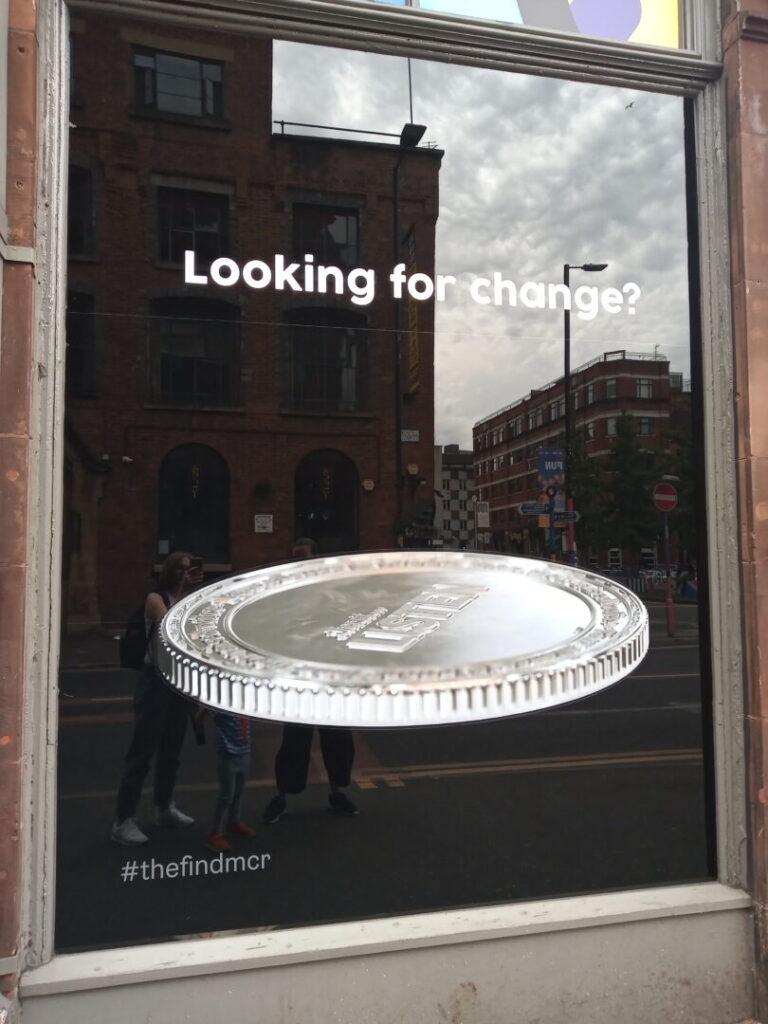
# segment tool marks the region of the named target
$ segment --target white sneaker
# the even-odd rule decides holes
[[[148,843],[149,839],[140,829],[137,824],[135,818],[127,818],[120,822],[115,820],[112,826],[111,833],[111,839],[115,842],[127,846],[139,846]]]
[[[179,828],[188,827],[194,824],[194,819],[190,816],[185,814],[178,809],[173,802],[164,810],[156,809],[156,825],[169,828]]]

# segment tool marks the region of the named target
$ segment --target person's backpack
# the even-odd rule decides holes
[[[140,670],[143,666],[150,638],[146,628],[144,612],[145,608],[145,601],[132,613],[127,622],[125,631],[119,642],[119,662],[121,667]],[[167,608],[171,606],[168,594],[164,591],[151,591],[160,594]]]

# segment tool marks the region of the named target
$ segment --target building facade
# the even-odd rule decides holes
[[[679,468],[679,449],[690,447],[690,381],[671,369],[666,358],[618,351],[608,352],[573,370],[568,386],[572,405],[571,440],[571,488],[575,510],[584,518],[591,514],[601,517],[601,498],[610,495],[610,481],[599,469],[614,450],[623,417],[630,417],[633,447],[647,455],[642,475],[680,477],[672,471]],[[538,453],[542,450],[565,450],[565,390],[563,377],[534,391],[476,423],[472,432],[478,495],[489,502],[492,540],[495,549],[540,554],[549,551],[548,516],[527,516],[520,513],[521,503],[547,503],[539,473]],[[596,539],[580,552],[582,564],[616,569],[628,565],[650,569],[665,558],[659,542],[619,555],[618,565],[608,565],[608,550],[622,552],[621,537],[606,537],[601,549]],[[588,483],[603,494],[592,495],[589,488],[580,488],[579,470],[590,470]],[[558,550],[565,550],[565,527],[560,525]],[[577,533],[582,534],[584,524],[579,520]]]
[[[474,474],[473,453],[451,444],[436,449],[436,485],[439,495],[435,517],[436,531],[441,538],[443,546],[463,550],[477,550],[476,528],[474,504]],[[440,471],[437,475],[437,465]]]
[[[66,174],[69,83],[67,52],[70,24],[63,4],[13,0],[0,6],[8,21],[7,129],[5,217],[0,223],[2,266],[2,341],[0,347],[0,807],[5,827],[0,840],[0,1019],[36,1024],[57,1021],[202,1020],[224,1011],[230,1019],[304,1022],[335,1018],[341,1022],[569,1020],[569,1024],[679,1021],[702,1024],[768,1021],[768,848],[766,844],[766,583],[768,546],[765,471],[768,449],[765,392],[768,141],[761,99],[768,90],[768,3],[764,0],[691,1],[683,8],[684,51],[668,53],[630,43],[556,36],[560,23],[542,32],[340,0],[166,5],[162,11],[140,0],[119,5],[120,14],[150,17],[160,35],[234,30],[235,37],[268,35],[391,51],[404,56],[447,55],[455,62],[667,91],[686,98],[689,120],[689,214],[697,275],[691,327],[699,348],[702,418],[699,437],[706,480],[709,663],[706,740],[711,800],[716,813],[717,872],[694,882],[571,895],[253,932],[232,931],[122,948],[55,951],[56,767],[61,612],[75,592],[61,583],[76,578],[85,617],[96,576],[86,565],[61,573],[62,551],[73,550],[65,492],[90,502],[113,478],[97,469],[105,454],[122,474],[145,457],[106,422],[89,435],[85,416],[68,431],[64,421],[66,321]],[[208,155],[179,160],[175,171],[140,164],[147,148],[128,133],[120,140],[128,185],[115,184],[114,204],[137,187],[140,166],[145,189],[175,189]],[[95,269],[78,262],[77,303],[97,302]],[[161,540],[148,511],[139,542],[153,558]],[[252,496],[247,515],[269,514],[259,480],[247,479]],[[270,153],[288,163],[295,143],[272,139]],[[284,487],[310,445],[297,439]],[[124,388],[144,395],[145,374],[137,369]],[[71,28],[77,50],[78,19],[91,15],[73,3]],[[432,464],[431,435],[413,477]],[[87,171],[97,153],[86,144],[78,156]],[[225,170],[207,168],[200,178],[219,183]],[[382,529],[391,529],[392,508],[381,513]],[[140,227],[153,258],[150,223]],[[303,172],[292,179],[292,188],[308,188]],[[284,541],[296,527],[289,512]]]
[[[70,632],[119,628],[141,592],[141,577],[129,593],[115,594],[113,582],[182,548],[203,558],[207,575],[241,571],[285,559],[296,537],[311,537],[322,554],[390,546],[419,501],[431,494],[433,303],[420,303],[410,380],[400,380],[393,306],[372,300],[373,282],[384,280],[394,252],[391,195],[397,165],[402,233],[414,240],[409,258],[420,272],[433,276],[440,151],[423,147],[409,152],[375,141],[323,139],[317,130],[272,126],[272,41],[253,37],[211,43],[210,33],[119,22],[93,13],[73,18],[70,168],[69,178],[65,497],[64,613]],[[240,268],[257,261],[251,287],[221,286],[209,275],[211,264],[222,257]],[[415,431],[420,441],[408,445],[408,461],[419,466],[418,487],[405,476],[399,432]],[[281,288],[266,288],[266,276],[280,273],[271,256],[293,270]],[[188,96],[198,74],[208,89],[201,98]],[[134,528],[127,534],[120,521],[128,509]]]

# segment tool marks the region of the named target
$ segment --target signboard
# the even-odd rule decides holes
[[[417,393],[420,386],[419,306],[417,299],[409,292],[406,306],[407,310],[407,336],[408,340],[407,349],[408,356],[407,363],[407,378],[405,392],[410,395]],[[415,226],[411,226],[406,238],[405,243],[407,254],[407,266],[409,275],[413,275],[417,272],[416,259]]]
[[[254,516],[254,533],[266,533],[271,534],[273,531],[273,514],[258,514]]]
[[[678,501],[678,496],[676,488],[670,483],[665,481],[660,481],[654,487],[652,494],[652,499],[654,504],[659,511],[665,512],[671,512],[677,507]]]
[[[488,529],[490,526],[490,520],[489,501],[476,501],[476,527],[480,529]]]
[[[524,516],[535,516],[548,514],[549,508],[549,504],[538,502],[524,502],[519,505],[518,508],[519,513]]]

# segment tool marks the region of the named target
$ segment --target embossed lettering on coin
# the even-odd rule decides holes
[[[482,586],[467,586],[447,584],[434,584],[389,614],[386,608],[380,606],[368,614],[356,614],[349,617],[338,627],[325,630],[323,635],[342,641],[350,649],[403,653],[438,628],[440,624],[471,603],[489,588]]]

